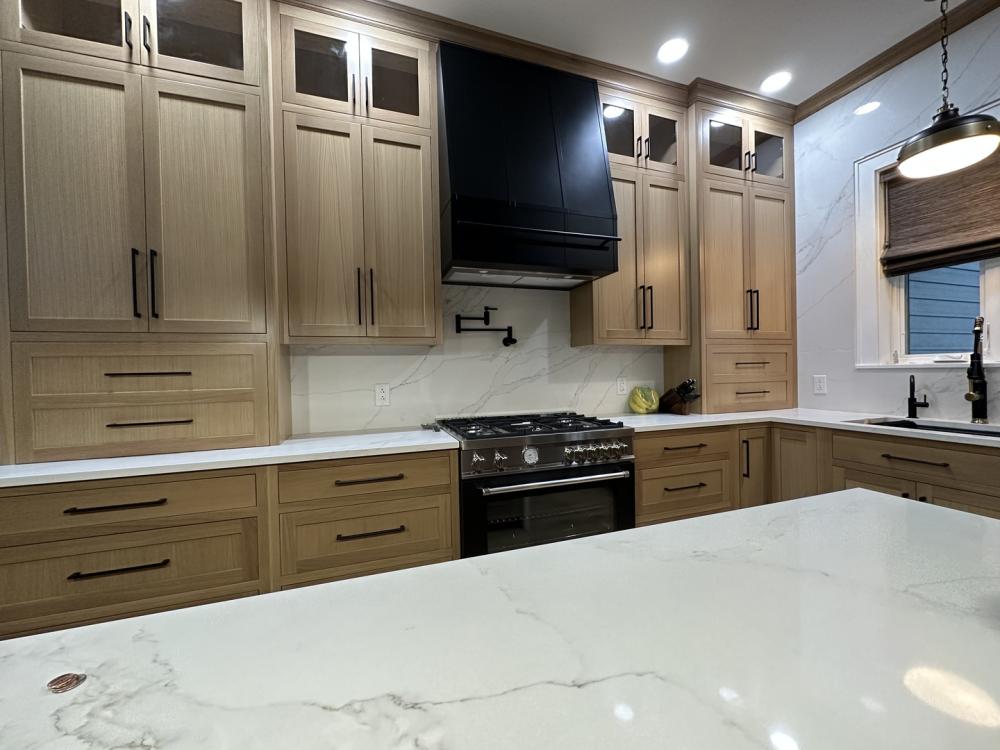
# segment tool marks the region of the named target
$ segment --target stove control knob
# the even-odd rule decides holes
[[[605,446],[605,456],[610,459],[614,459],[619,458],[621,454],[616,441],[612,441]]]
[[[598,447],[592,443],[591,445],[587,446],[586,451],[587,459],[594,462],[598,457]]]
[[[477,452],[473,452],[471,459],[471,467],[473,471],[479,471],[483,470],[486,459],[481,455]]]
[[[537,448],[528,446],[522,450],[522,458],[525,464],[529,466],[533,466],[537,464],[539,460],[539,452]]]
[[[565,462],[571,464],[575,462],[574,448],[568,446],[564,448],[564,458]]]
[[[501,469],[505,467],[506,463],[508,460],[508,456],[504,453],[497,449],[494,454],[494,464],[497,469]]]

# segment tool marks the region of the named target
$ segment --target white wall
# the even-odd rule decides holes
[[[412,427],[444,415],[569,410],[599,415],[621,414],[626,410],[627,397],[616,395],[616,378],[626,376],[630,388],[638,383],[662,388],[663,356],[661,347],[569,347],[569,292],[444,286],[444,344],[433,348],[346,347],[296,348],[293,352],[291,371],[293,430],[297,433]],[[454,333],[454,314],[481,315],[484,304],[499,308],[490,326],[513,325],[518,344],[508,348],[502,346],[503,333]],[[374,385],[387,382],[392,387],[390,407],[374,407]]]
[[[855,334],[856,330],[854,229],[855,209],[855,162],[909,137],[928,124],[940,102],[940,50],[936,47],[926,50],[795,126],[797,260],[800,406],[904,414],[908,375],[916,373],[919,391],[928,393],[933,407],[922,414],[929,417],[968,419],[970,411],[962,396],[966,389],[965,368],[858,370],[855,366]],[[965,113],[1000,98],[1000,9],[954,34],[949,47],[952,99]],[[1000,367],[990,369],[991,413],[1000,422]],[[829,379],[829,396],[812,395],[813,374],[826,374]],[[860,105],[876,99],[883,105],[873,114],[858,117],[852,113]]]

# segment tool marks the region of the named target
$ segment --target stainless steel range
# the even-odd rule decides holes
[[[634,527],[634,481],[633,430],[619,422],[582,416],[574,413],[542,414],[438,420],[439,426],[460,440],[462,557],[467,557]]]

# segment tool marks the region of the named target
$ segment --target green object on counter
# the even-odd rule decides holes
[[[629,399],[629,407],[632,412],[636,414],[648,414],[657,412],[659,404],[659,395],[654,388],[643,386],[638,386],[632,389]]]

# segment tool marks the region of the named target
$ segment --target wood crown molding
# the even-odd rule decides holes
[[[799,104],[795,110],[794,122],[799,122],[938,42],[940,38],[940,19],[936,19],[893,46],[869,60]],[[949,12],[949,31],[953,33],[1000,7],[1000,0],[966,0]]]
[[[751,113],[762,114],[782,122],[790,124],[794,122],[795,106],[786,102],[697,77],[689,86],[689,105],[700,102],[741,109]]]

